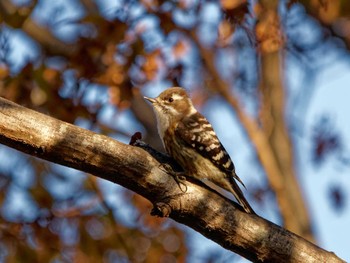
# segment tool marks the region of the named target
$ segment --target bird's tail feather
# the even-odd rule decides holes
[[[237,183],[235,182],[233,178],[230,179],[231,185],[231,189],[230,191],[235,197],[240,204],[247,213],[256,214],[255,212],[250,205],[244,196],[242,191],[239,187]]]

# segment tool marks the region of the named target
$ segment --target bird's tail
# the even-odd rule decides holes
[[[239,187],[234,178],[230,177],[231,188],[230,191],[235,197],[240,204],[247,213],[256,214],[244,196],[242,191]]]

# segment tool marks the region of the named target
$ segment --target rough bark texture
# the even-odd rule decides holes
[[[167,216],[194,229],[224,247],[254,262],[344,262],[333,253],[324,250],[304,239],[258,216],[242,212],[236,204],[201,186],[188,181],[185,188],[177,185],[173,178],[162,169],[158,161],[141,148],[123,144],[110,138],[55,119],[17,105],[4,99],[0,98],[0,143],[37,157],[87,172],[121,185],[136,192],[151,201],[154,205],[153,215]]]

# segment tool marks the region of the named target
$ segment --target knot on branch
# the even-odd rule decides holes
[[[157,202],[159,203],[154,204],[154,206],[151,212],[152,217],[153,216],[164,217],[169,217],[169,216],[172,211],[172,209],[170,205],[166,203],[162,202]]]

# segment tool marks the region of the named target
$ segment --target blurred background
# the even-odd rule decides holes
[[[346,0],[223,0],[219,1],[205,0],[95,0],[0,0],[0,96],[56,118],[128,143],[132,134],[141,130],[145,140],[158,150],[163,150],[157,133],[153,112],[142,96],[156,96],[169,86],[182,86],[188,90],[196,106],[212,123],[219,137],[235,163],[237,172],[247,187],[245,194],[258,214],[334,252],[343,259],[349,261],[350,209],[349,205],[350,171],[349,141],[350,137],[350,2]],[[191,230],[168,219],[150,217],[151,203],[133,192],[90,175],[41,160],[0,145],[0,262],[248,262]]]

